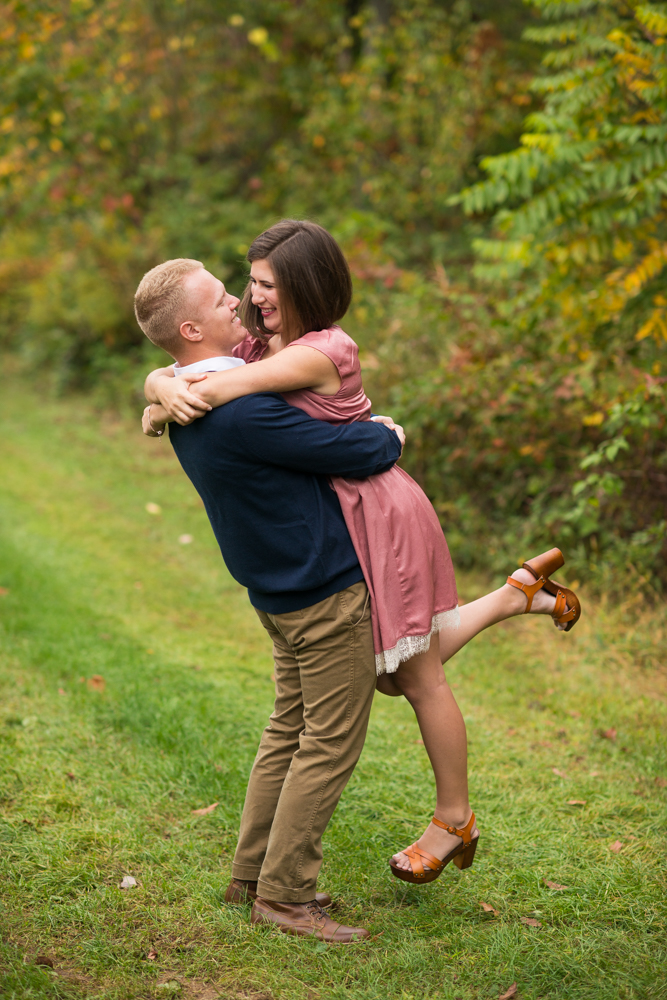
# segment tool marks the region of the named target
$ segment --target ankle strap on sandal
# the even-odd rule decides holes
[[[534,596],[545,585],[546,581],[542,575],[534,584],[522,583],[508,575],[507,584],[522,591],[526,595],[527,603],[524,614],[528,614],[531,609]]]
[[[444,823],[433,815],[432,821],[435,825],[445,830],[451,834],[462,838],[464,846],[468,846],[472,841],[471,833],[475,825],[475,815],[473,811],[470,817],[464,828],[460,829],[456,828]]]

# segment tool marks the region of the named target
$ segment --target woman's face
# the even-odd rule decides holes
[[[279,302],[279,297],[271,267],[266,259],[252,262],[251,269],[252,303],[261,310],[264,325],[267,330],[274,334],[282,334],[282,321]]]

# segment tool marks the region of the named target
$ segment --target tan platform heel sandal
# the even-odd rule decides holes
[[[402,851],[408,858],[411,864],[412,870],[405,870],[397,867],[392,858],[389,862],[393,875],[397,878],[413,884],[425,884],[436,880],[451,860],[461,870],[468,868],[473,864],[479,833],[473,838],[471,834],[475,826],[475,816],[473,812],[464,828],[458,829],[443,823],[434,816],[431,820],[434,824],[452,834],[462,838],[462,843],[449,852],[443,859],[439,859],[422,849],[417,842]]]
[[[569,631],[581,617],[581,604],[576,594],[570,589],[549,579],[550,575],[564,565],[564,558],[559,548],[554,548],[522,564],[536,579],[536,584],[525,584],[510,577],[507,578],[507,583],[524,592],[527,598],[527,605],[524,613],[530,612],[535,594],[543,588],[549,593],[556,597],[556,603],[551,615],[556,627],[564,631]]]

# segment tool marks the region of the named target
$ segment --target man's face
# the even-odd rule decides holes
[[[205,346],[222,354],[227,354],[245,338],[246,331],[236,313],[240,300],[227,291],[223,283],[203,268],[189,273],[184,280],[184,287],[188,294],[191,315],[187,323],[182,324],[181,330],[186,339],[199,341]],[[196,331],[200,336],[188,336],[183,330]]]

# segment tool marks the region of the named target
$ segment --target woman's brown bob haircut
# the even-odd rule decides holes
[[[309,332],[331,328],[347,313],[352,297],[352,283],[348,264],[338,243],[324,228],[312,222],[287,219],[275,224],[255,239],[245,257],[250,263],[264,259],[270,264],[279,294],[283,327],[282,338],[284,343],[289,343]],[[252,335],[265,341],[273,334],[264,325],[260,309],[252,303],[252,283],[249,282],[238,310],[243,324]]]

